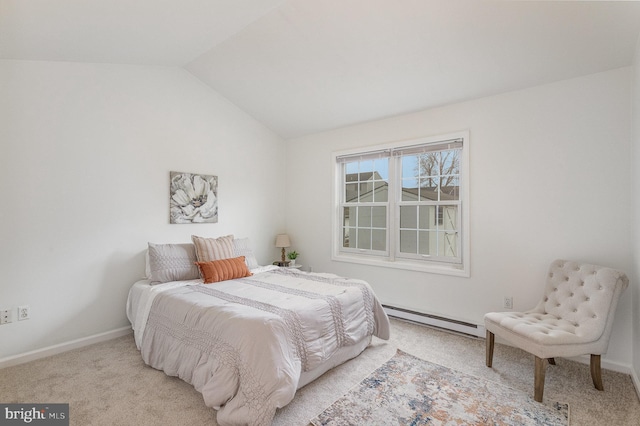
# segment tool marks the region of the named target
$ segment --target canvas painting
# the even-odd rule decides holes
[[[218,206],[217,191],[218,181],[217,176],[177,172],[170,172],[170,224],[177,224],[202,223],[218,223]]]

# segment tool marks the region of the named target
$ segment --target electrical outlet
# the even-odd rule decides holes
[[[0,325],[10,323],[13,321],[12,315],[12,311],[13,310],[10,309],[6,310],[0,310]]]
[[[30,310],[29,305],[22,305],[18,307],[18,319],[19,321],[26,320],[30,318]]]
[[[513,309],[513,297],[511,296],[505,296],[504,299],[503,303],[503,307],[507,309]]]

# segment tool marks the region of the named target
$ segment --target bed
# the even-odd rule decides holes
[[[191,384],[202,394],[206,405],[218,410],[217,420],[220,425],[241,424],[270,425],[276,410],[291,402],[297,389],[314,380],[330,369],[360,354],[369,344],[373,336],[389,339],[389,321],[373,291],[366,282],[323,273],[310,273],[274,266],[257,266],[250,256],[246,262],[249,276],[206,283],[192,275],[170,274],[159,282],[152,277],[136,282],[131,288],[127,302],[127,315],[133,327],[136,344],[145,363]],[[173,257],[168,263],[165,255],[163,262],[175,268],[176,261]],[[183,266],[191,268],[192,252]],[[236,240],[234,254],[242,252]]]

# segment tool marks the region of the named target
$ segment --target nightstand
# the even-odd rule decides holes
[[[274,265],[285,268],[294,269],[301,269],[303,265],[299,264],[291,265],[289,261],[281,262],[283,261],[276,261],[272,263]]]

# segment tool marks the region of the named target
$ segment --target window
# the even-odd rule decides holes
[[[388,208],[388,183],[389,179],[388,172],[388,158],[375,158],[381,155],[376,154],[372,157],[368,156],[356,158],[342,163],[343,192],[341,195],[344,200],[341,204],[342,212],[342,249],[359,252],[365,251],[386,253],[387,248]]]
[[[334,197],[337,207],[334,234],[334,259],[409,269],[447,271],[468,276],[468,192],[466,188],[468,177],[468,134],[462,133],[434,138],[427,138],[368,149],[334,154],[336,187]]]

